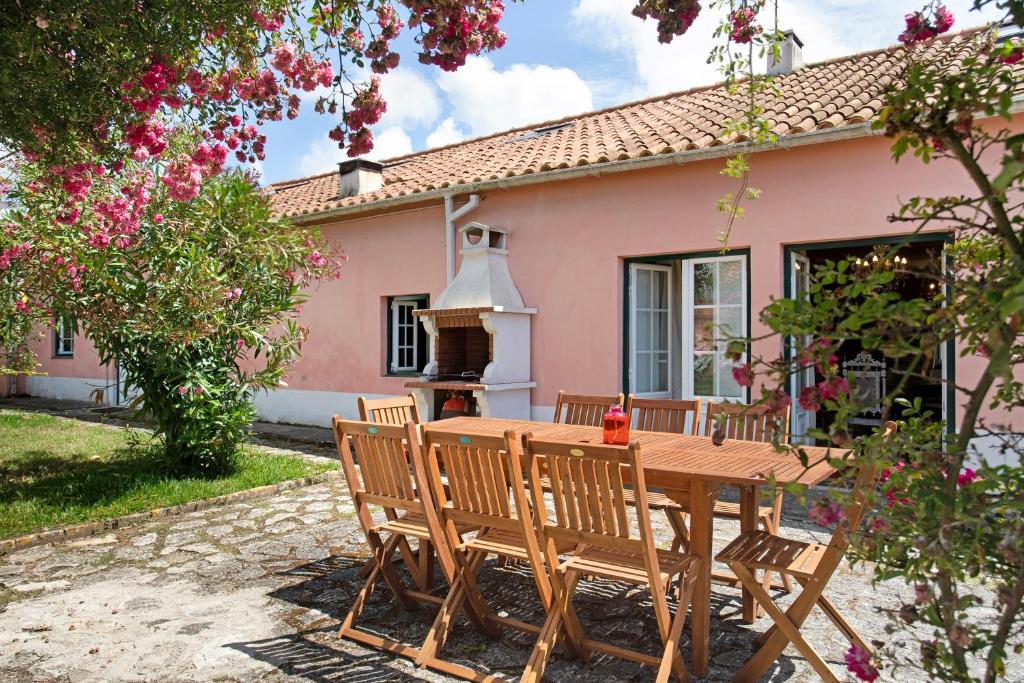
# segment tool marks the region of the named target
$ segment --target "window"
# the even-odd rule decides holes
[[[418,373],[426,366],[428,353],[426,333],[423,327],[413,314],[415,310],[427,307],[428,299],[426,295],[390,297],[388,303],[388,374]]]
[[[633,377],[630,388],[636,394],[648,397],[667,397],[671,395],[670,382],[671,371],[670,350],[670,336],[672,313],[671,280],[672,270],[670,266],[646,264],[632,264],[631,299],[633,303],[632,328],[631,332]]]
[[[747,253],[725,256],[705,255],[665,257],[642,263],[631,263],[628,272],[628,306],[626,383],[630,392],[649,397],[704,398],[719,400],[747,400],[746,390],[738,385],[732,375],[734,364],[726,359],[727,341],[729,337],[744,337],[748,332]]]
[[[73,356],[74,348],[74,325],[72,320],[66,316],[57,316],[55,320],[54,329],[54,356]]]
[[[719,257],[689,260],[684,263],[684,365],[683,388],[685,394],[698,397],[741,399],[745,394],[732,376],[733,364],[725,358],[727,338],[746,336],[747,303],[746,298],[746,261],[744,257]]]

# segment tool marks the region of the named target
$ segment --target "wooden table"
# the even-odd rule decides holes
[[[741,489],[741,531],[755,530],[757,526],[757,488],[772,473],[778,484],[799,483],[810,486],[820,483],[836,471],[823,460],[829,452],[826,448],[804,447],[810,462],[816,463],[807,470],[794,455],[776,453],[771,443],[729,440],[721,446],[713,445],[710,438],[655,432],[631,431],[630,440],[640,444],[645,479],[648,486],[663,489],[669,497],[688,498],[690,502],[690,552],[702,559],[701,570],[692,599],[692,672],[699,676],[707,676],[709,663],[710,609],[713,518],[714,503],[721,485],[734,485]],[[509,429],[547,439],[588,443],[602,443],[601,428],[528,421],[467,417],[459,417],[429,423],[426,427],[470,434],[499,436]],[[751,595],[743,591],[743,615],[748,622],[754,621],[756,605]],[[843,454],[832,451],[837,458]]]

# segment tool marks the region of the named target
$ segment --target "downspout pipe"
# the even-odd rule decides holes
[[[445,220],[446,273],[447,283],[451,284],[455,276],[455,263],[456,257],[455,234],[457,221],[479,206],[480,198],[478,194],[470,194],[467,202],[456,210],[454,206],[454,195],[448,193],[444,198]]]

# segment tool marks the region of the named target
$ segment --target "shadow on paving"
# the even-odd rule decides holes
[[[364,560],[337,556],[330,556],[278,572],[277,576],[298,580],[270,593],[270,597],[299,607],[286,619],[297,633],[271,639],[228,645],[287,674],[315,681],[353,680],[357,681],[410,680],[418,677],[400,670],[412,663],[338,638],[336,630],[365,580],[358,575]],[[632,585],[604,580],[582,582],[573,601],[589,638],[656,654],[660,653],[656,621],[648,594]],[[517,680],[531,652],[536,637],[507,629],[497,640],[477,631],[461,616],[440,656],[487,673]],[[712,594],[711,669],[708,680],[729,680],[753,652],[757,634],[769,625],[763,618],[756,630],[739,621],[739,591],[717,586]],[[495,612],[539,625],[544,616],[529,569],[523,565],[508,565],[488,560],[478,578],[481,588]],[[418,647],[422,643],[437,611],[427,603],[410,612],[398,606],[383,582],[379,582],[359,622],[361,629]],[[555,681],[651,680],[654,669],[598,653],[587,663],[570,660],[559,647],[552,656],[544,678]],[[792,659],[784,654],[773,666],[766,680],[781,681],[790,678],[797,669]],[[684,657],[689,664],[690,634],[687,626],[681,641]],[[445,582],[438,578],[434,593],[444,595]]]

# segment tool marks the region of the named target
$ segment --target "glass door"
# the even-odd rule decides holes
[[[746,257],[739,256],[693,259],[684,262],[683,313],[684,317],[683,370],[682,384],[684,397],[698,397],[716,400],[742,401],[746,400],[746,392],[735,380],[732,373],[734,364],[726,359],[725,354],[729,338],[747,335],[747,284]]]
[[[792,429],[791,442],[798,444],[813,444],[814,439],[805,435],[816,426],[816,413],[801,408],[797,399],[804,389],[815,384],[815,369],[812,365],[805,368],[800,368],[792,374],[791,380],[792,384],[791,393],[793,400],[791,411],[792,417]],[[807,300],[809,296],[810,276],[810,262],[805,253],[793,251],[790,255],[790,297],[796,301]],[[810,338],[806,336],[793,341],[794,353],[810,344]]]
[[[671,369],[670,346],[672,315],[672,270],[671,266],[652,264],[632,264],[631,269],[630,300],[632,304],[630,338],[630,390],[637,395],[652,398],[666,398],[671,396]]]

